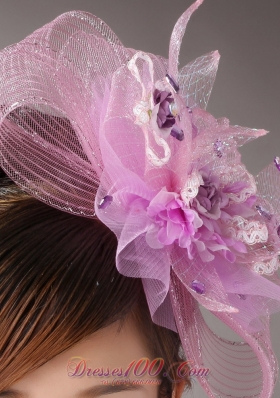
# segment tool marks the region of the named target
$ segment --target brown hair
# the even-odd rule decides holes
[[[1,305],[0,318],[0,392],[29,372],[36,369],[86,336],[119,320],[123,322],[129,314],[133,315],[144,334],[148,347],[154,358],[161,356],[164,360],[164,367],[160,375],[162,379],[159,389],[159,397],[171,397],[174,385],[168,377],[162,377],[172,363],[181,362],[185,359],[180,356],[181,343],[178,334],[166,328],[158,326],[152,322],[141,279],[125,277],[119,273],[115,265],[115,259],[117,240],[113,232],[97,219],[92,219],[76,216],[56,209],[30,196],[22,190],[1,171],[0,180],[0,301]],[[186,379],[186,387],[190,388],[190,381]],[[172,379],[177,377],[171,369]]]

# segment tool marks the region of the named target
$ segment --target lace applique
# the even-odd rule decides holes
[[[257,243],[263,242],[267,242],[268,238],[268,232],[266,224],[263,224],[258,221],[249,221],[240,216],[236,215],[237,216],[233,216],[231,220],[225,220],[226,223],[230,225],[228,227],[228,231],[231,237],[236,240],[239,240],[249,245],[253,245]]]
[[[199,186],[204,184],[204,182],[202,176],[198,171],[194,171],[187,179],[184,186],[181,191],[181,196],[184,202],[188,205],[189,205],[190,199],[194,198],[198,193],[199,187]]]
[[[145,137],[145,141],[146,155],[150,162],[155,166],[160,167],[167,163],[169,160],[171,156],[171,151],[169,146],[164,138],[159,137],[156,133],[156,132],[152,131],[155,140],[159,146],[163,147],[164,151],[164,156],[163,158],[159,158],[152,149],[149,144],[149,134],[148,130],[144,127],[143,129]]]
[[[256,194],[257,190],[255,181],[254,176],[249,173],[242,165],[237,165],[232,167],[231,168],[230,173],[225,173],[220,176],[220,180],[222,185],[225,186],[228,184],[232,183],[232,175],[236,174],[237,175],[241,176],[241,173],[243,176],[247,176],[249,186],[238,192],[237,194],[233,193],[227,193],[227,195],[232,202],[239,203],[245,202],[249,197],[255,194]],[[244,177],[239,179],[244,181]]]
[[[146,54],[140,51],[139,51],[131,59],[128,64],[128,68],[132,74],[137,80],[141,84],[142,90],[142,97],[140,101],[133,107],[133,112],[136,117],[135,123],[141,126],[144,133],[145,139],[145,145],[146,155],[148,159],[154,166],[158,167],[162,166],[168,162],[171,156],[171,151],[169,146],[164,138],[158,136],[155,131],[152,130],[153,136],[157,144],[163,148],[164,152],[164,158],[159,158],[153,150],[150,145],[149,136],[149,130],[146,125],[149,123],[151,115],[151,109],[153,106],[152,101],[152,97],[151,92],[147,92],[146,88],[144,84],[141,79],[138,67],[137,68],[136,62],[139,57],[148,63],[151,81],[150,85],[154,85],[154,72],[153,63],[150,57]]]
[[[278,253],[278,254],[268,261],[266,262],[256,262],[253,267],[254,271],[260,274],[271,275],[273,275],[275,271],[279,268],[280,263],[279,262],[279,257],[280,253]]]

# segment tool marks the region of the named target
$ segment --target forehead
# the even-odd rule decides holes
[[[88,336],[76,344],[50,360],[40,367],[26,375],[10,387],[12,387],[21,391],[27,391],[31,398],[50,396],[54,398],[59,397],[73,397],[81,390],[87,388],[104,385],[105,381],[109,384],[116,384],[117,379],[119,385],[129,378],[131,380],[150,380],[156,378],[149,376],[148,371],[143,375],[139,376],[147,363],[151,363],[154,358],[150,358],[149,354],[138,330],[135,324],[129,318],[120,329],[119,321]],[[154,384],[146,384],[146,388],[128,392],[130,391],[116,393],[116,397],[120,394],[129,394],[136,397],[147,397],[151,395],[140,395],[144,393],[157,391],[158,385],[155,380]],[[136,363],[140,363],[137,374],[133,370]]]

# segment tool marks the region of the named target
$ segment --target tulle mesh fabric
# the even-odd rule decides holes
[[[245,340],[240,342],[231,341],[220,337],[209,329],[202,315],[196,300],[187,292],[176,273],[172,272],[171,285],[171,295],[175,315],[178,326],[181,331],[181,338],[186,358],[196,358],[196,370],[210,370],[206,377],[197,376],[196,380],[200,382],[210,398],[222,397],[248,398],[271,396],[273,387],[277,380],[277,360],[271,348],[269,328],[269,317],[263,318],[264,326],[262,331],[255,334],[249,334],[239,325],[234,321],[229,313],[213,311],[213,314],[230,327]],[[270,368],[273,372],[266,372]]]
[[[166,139],[172,154],[169,163],[163,167],[156,167],[147,160],[145,137],[140,126],[136,124],[132,108],[141,96],[141,86],[128,68],[128,63],[137,52],[124,46],[105,23],[90,13],[79,11],[66,12],[33,33],[23,40],[4,49],[0,54],[0,133],[1,167],[22,189],[42,201],[61,210],[81,216],[101,219],[119,238],[115,265],[123,275],[141,278],[153,321],[180,334],[186,358],[191,358],[196,364],[210,369],[209,376],[197,378],[209,397],[251,397],[270,398],[277,376],[278,364],[271,348],[269,329],[269,315],[280,310],[280,284],[277,276],[262,276],[253,271],[252,266],[256,261],[269,261],[279,249],[279,239],[275,231],[275,216],[271,222],[256,214],[255,219],[266,223],[270,233],[270,239],[266,246],[260,243],[249,247],[249,252],[236,263],[229,263],[225,260],[202,263],[198,257],[189,260],[184,249],[174,246],[159,250],[148,247],[145,237],[147,226],[145,207],[156,192],[164,186],[169,190],[183,185],[188,170],[197,170],[205,165],[211,165],[211,172],[231,181],[252,181],[252,176],[246,171],[237,148],[252,139],[264,135],[266,131],[230,125],[226,118],[215,119],[205,111],[215,78],[220,54],[214,51],[192,61],[178,71],[178,60],[181,42],[188,21],[192,13],[204,0],[197,0],[178,20],[170,40],[169,60],[146,52],[152,61],[155,82],[169,73],[178,80],[181,95],[187,105],[193,112],[193,122],[197,128],[195,137],[188,131],[182,142],[170,137]],[[258,190],[258,204],[274,215],[278,213],[277,187],[280,177],[279,172],[272,163],[255,178]],[[212,332],[201,315],[198,303],[210,311],[242,337],[243,343],[227,341]],[[143,85],[149,85],[150,76],[146,62],[139,57],[137,65]],[[207,286],[207,295],[200,295],[192,290],[191,281],[197,278]],[[213,150],[213,143],[217,138],[217,130],[223,141],[224,151],[222,161]],[[157,157],[162,158],[165,151],[149,136],[149,147]],[[105,211],[98,206],[106,195],[112,195],[115,199]],[[246,295],[246,300],[239,298],[241,294]]]

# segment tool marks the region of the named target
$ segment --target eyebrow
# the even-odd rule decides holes
[[[103,385],[91,387],[85,390],[81,390],[75,397],[78,398],[95,398],[99,397],[103,395],[107,395],[116,393],[124,391],[130,391],[143,390],[145,389],[144,385],[136,384],[117,384],[115,385],[111,384]],[[15,389],[9,389],[4,391],[0,392],[0,397],[7,398],[28,398],[28,394]]]
[[[0,397],[9,398],[26,398],[27,396],[26,394],[19,391],[15,389],[11,389],[7,390],[0,392]]]
[[[128,391],[143,390],[145,389],[143,385],[137,384],[107,384],[109,385],[105,385],[95,386],[90,388],[82,391],[81,390],[79,394],[77,394],[77,398],[95,398],[100,396],[105,395],[111,394],[124,391]]]

